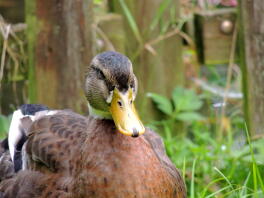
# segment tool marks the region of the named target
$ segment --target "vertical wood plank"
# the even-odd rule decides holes
[[[243,72],[244,78],[243,80],[244,84],[245,106],[248,127],[251,134],[256,135],[263,134],[264,130],[264,85],[264,30],[264,5],[262,0],[249,0],[245,1],[241,0],[240,3],[240,16],[241,32],[240,43],[243,43],[240,50],[241,54]]]
[[[28,48],[29,52],[30,82],[31,102],[36,102],[45,104],[53,108],[71,108],[77,111],[81,111],[82,107],[86,103],[82,93],[83,78],[86,66],[88,66],[93,54],[92,43],[92,33],[91,29],[92,17],[92,0],[86,0],[67,1],[59,0],[55,1],[49,0],[44,1],[40,0],[26,0],[26,7],[27,15],[26,19],[28,26],[28,37],[29,43]]]

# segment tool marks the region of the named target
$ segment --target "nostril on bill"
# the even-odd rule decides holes
[[[133,128],[133,132],[132,137],[135,138],[139,136],[139,133],[136,128]]]

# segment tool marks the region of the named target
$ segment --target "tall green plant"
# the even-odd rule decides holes
[[[197,111],[202,107],[203,103],[200,97],[192,90],[185,89],[182,87],[178,87],[173,90],[171,98],[167,98],[161,95],[154,93],[148,93],[148,97],[150,97],[156,105],[159,110],[167,116],[166,120],[178,121],[185,122],[199,121],[204,119],[204,117]]]

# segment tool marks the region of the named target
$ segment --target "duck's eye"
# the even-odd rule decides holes
[[[119,99],[117,102],[120,107],[123,107],[123,105],[121,101]]]
[[[130,100],[130,105],[132,105],[132,102],[134,101]]]

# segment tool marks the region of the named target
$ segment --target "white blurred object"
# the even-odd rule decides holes
[[[243,98],[243,94],[241,92],[234,90],[228,90],[225,96],[225,89],[217,86],[210,85],[206,82],[200,79],[196,78],[192,78],[193,81],[204,90],[214,94],[220,96],[224,98],[225,97],[229,99],[241,99]]]

